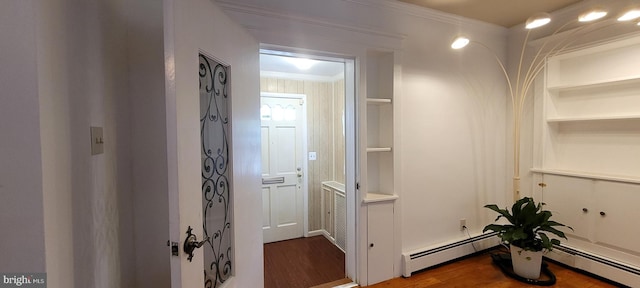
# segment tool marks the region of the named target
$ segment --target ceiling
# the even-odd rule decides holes
[[[432,9],[454,14],[465,17],[491,23],[508,28],[524,22],[533,14],[537,12],[551,12],[576,3],[582,0],[396,0],[403,2],[413,4]],[[343,72],[344,67],[343,63],[328,61],[314,61],[314,65],[310,68],[305,70],[298,69],[290,60],[296,55],[274,55],[275,53],[261,54],[260,61],[261,71],[303,75],[311,75],[323,77],[333,77]]]
[[[491,23],[508,28],[524,22],[533,14],[537,12],[551,12],[579,2],[582,0],[397,0],[403,2],[413,4],[436,10],[450,13],[469,18]]]
[[[264,53],[260,55],[260,70],[263,72],[273,72],[302,75],[311,75],[323,77],[334,77],[344,72],[344,63],[331,61],[319,60],[314,60],[306,59],[312,63],[307,69],[302,69],[296,66],[296,61],[290,61],[295,58],[304,59],[303,57],[294,57],[297,55],[288,55],[284,56],[282,55],[264,54]]]

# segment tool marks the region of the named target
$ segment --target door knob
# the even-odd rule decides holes
[[[193,251],[197,248],[198,248],[202,247],[205,243],[209,241],[210,238],[208,237],[202,241],[198,242],[197,239],[196,235],[192,233],[193,229],[189,226],[188,225],[187,236],[183,245],[183,251],[188,255],[188,259],[191,263],[193,256]]]

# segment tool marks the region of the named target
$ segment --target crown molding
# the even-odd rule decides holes
[[[224,10],[259,16],[275,19],[283,19],[317,26],[326,27],[381,37],[393,39],[400,42],[405,39],[407,35],[400,33],[389,32],[377,30],[350,25],[337,23],[333,20],[315,17],[309,17],[280,12],[253,5],[237,3],[236,1],[230,0],[215,0]],[[258,27],[247,27],[253,30],[261,29]]]
[[[400,13],[411,16],[423,19],[440,22],[446,24],[471,26],[491,31],[496,31],[501,34],[506,34],[509,29],[498,25],[481,21],[460,16],[432,9],[398,1],[382,0],[341,0],[361,5],[380,8],[393,10]]]

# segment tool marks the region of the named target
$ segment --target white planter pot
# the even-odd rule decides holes
[[[524,277],[528,279],[538,279],[540,276],[542,261],[543,251],[534,252],[532,251],[527,251],[515,245],[511,245],[510,248],[512,263],[514,271],[517,275]]]

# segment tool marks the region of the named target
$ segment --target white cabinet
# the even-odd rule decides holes
[[[327,236],[332,240],[334,240],[334,213],[333,203],[334,201],[334,193],[335,195],[334,189],[327,185],[327,182],[322,182],[322,203],[323,201],[322,210],[323,217],[322,220],[322,227],[324,231],[326,231]]]
[[[573,227],[574,231],[564,229],[570,240],[563,243],[574,252],[563,254],[550,253],[548,256],[578,268],[634,286],[640,285],[640,225],[636,224],[640,216],[640,105],[640,70],[636,63],[640,63],[640,37],[633,37],[550,57],[547,62],[544,93],[537,111],[535,135],[538,142],[534,145],[535,161],[533,190],[536,197],[541,197],[553,215],[554,220]]]
[[[393,225],[394,223],[394,205],[393,201],[384,201],[382,202],[373,202],[368,204],[367,240],[368,244],[367,262],[368,266],[368,284],[370,285],[393,278],[394,269],[393,265],[394,251],[393,247],[394,241]]]
[[[640,202],[640,185],[635,184],[558,175],[544,175],[542,179],[545,184],[542,201],[547,204],[545,208],[552,212],[554,220],[573,227],[574,231],[567,229],[562,229],[569,238],[568,245],[640,267],[640,226],[636,223],[640,217],[640,210],[638,206]]]
[[[594,236],[593,240],[597,244],[623,251],[627,251],[640,257],[640,226],[638,222],[640,218],[640,185],[627,183],[604,181],[596,181],[594,203],[591,213],[592,221],[594,221]],[[640,262],[635,264],[640,266]]]
[[[322,222],[322,226],[328,239],[345,252],[346,246],[346,201],[344,184],[333,181],[327,181],[322,183],[322,211],[323,215]]]
[[[588,241],[592,238],[592,229],[593,225],[590,219],[597,209],[594,205],[593,188],[594,190],[593,180],[580,178],[552,175],[544,175],[542,180],[545,184],[542,195],[542,201],[547,204],[546,209],[552,212],[553,216],[552,220],[571,226],[575,230],[565,229],[560,229],[569,236]]]

